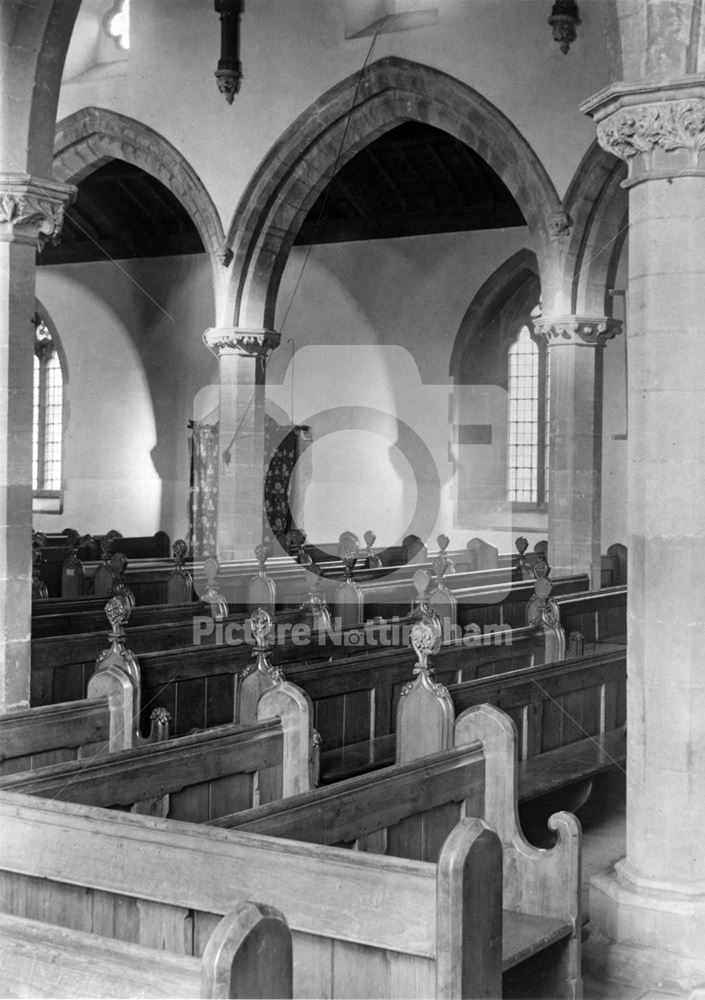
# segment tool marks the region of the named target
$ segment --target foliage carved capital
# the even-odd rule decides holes
[[[648,180],[669,179],[682,176],[705,176],[705,85],[688,79],[658,86],[644,84],[640,86],[614,85],[584,104],[581,109],[592,116],[597,123],[597,139],[602,148],[626,162],[629,176],[622,186],[629,187]]]
[[[277,347],[282,336],[274,330],[250,329],[231,327],[216,327],[207,329],[203,336],[203,341],[212,353],[219,357],[226,354],[234,354],[241,357],[254,359],[264,358]]]
[[[533,320],[534,330],[537,335],[545,337],[548,346],[564,345],[601,346],[621,332],[622,326],[621,321],[606,317],[584,317],[573,315],[558,317],[538,317]]]
[[[40,251],[47,242],[58,242],[63,224],[65,207],[73,201],[76,195],[75,186],[34,178],[28,175],[0,173],[0,242],[19,242],[35,245]]]

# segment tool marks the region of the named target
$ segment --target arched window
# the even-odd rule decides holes
[[[36,313],[35,318],[33,420],[32,482],[34,498],[41,502],[34,508],[45,511],[60,510],[62,471],[65,373],[57,343],[45,319]]]
[[[547,363],[548,353],[544,344],[534,340],[527,324],[523,325],[508,352],[508,428],[507,499],[514,504],[541,505],[547,501],[548,471],[548,406],[549,376]]]

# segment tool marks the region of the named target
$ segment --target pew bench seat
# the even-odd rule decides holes
[[[520,803],[544,796],[577,783],[591,779],[615,766],[623,766],[626,761],[626,731],[623,726],[596,736],[590,737],[520,762],[518,768],[518,787]]]
[[[523,962],[541,953],[552,945],[569,938],[573,932],[572,922],[549,916],[512,911],[504,909],[502,913],[502,973],[506,972]]]
[[[623,766],[626,761],[626,729],[621,727],[596,737],[589,737],[520,762],[518,766],[518,799],[521,804],[593,778],[614,766]],[[321,784],[330,784],[390,766],[395,763],[396,737],[391,734],[376,739],[321,753]]]

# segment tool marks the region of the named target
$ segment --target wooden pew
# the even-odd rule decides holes
[[[31,701],[34,706],[81,698],[98,659],[105,650],[105,634],[102,630],[78,633],[46,635],[32,639]],[[172,620],[168,606],[159,610],[157,622],[139,625],[130,629],[130,645],[137,656],[151,651],[190,650],[196,642],[201,646],[210,646],[229,638],[238,640],[246,635],[245,626],[246,618],[243,614],[231,615],[216,625],[213,619],[213,610],[205,605],[191,604],[178,609]],[[295,623],[313,621],[308,611],[293,610],[280,613],[276,619],[279,626],[291,628]],[[107,604],[104,604],[101,616],[104,622]],[[144,621],[144,615],[136,613],[137,621]],[[129,620],[138,609],[129,609]],[[244,649],[237,655],[247,658]],[[224,651],[233,650],[233,646],[226,646]]]
[[[285,682],[259,699],[256,722],[211,728],[192,735],[136,747],[116,753],[60,763],[0,778],[0,789],[103,807],[154,811],[159,815],[201,823],[218,816],[284,795],[292,795],[311,788],[312,727],[310,702],[302,691]]]
[[[64,601],[50,599],[33,602],[33,637],[40,638],[48,636],[97,631],[102,627],[105,598]],[[458,574],[453,580],[452,588],[456,595],[456,602],[464,606],[474,597],[476,606],[496,604],[516,593],[518,597],[531,591],[533,580],[525,584],[526,590],[515,590],[516,584],[507,586],[505,574],[499,584],[493,584],[486,574]],[[136,605],[130,618],[133,626],[184,621],[198,613],[203,605],[199,602],[188,601],[178,604]],[[380,617],[405,616],[417,595],[412,576],[400,587],[386,582],[381,593],[393,599],[391,605],[391,614]],[[278,605],[291,611],[295,610],[320,581],[302,569],[299,593],[295,599],[291,597]],[[357,624],[375,617],[383,609],[380,599],[380,588],[371,588],[368,595],[369,599],[361,617],[350,623]],[[266,600],[254,605],[266,607],[271,610],[271,594],[265,583],[259,596],[269,595]],[[569,581],[575,581],[572,590],[578,586],[578,581],[585,581],[587,577],[579,576],[556,581],[556,586],[567,586]],[[248,592],[248,604],[253,606],[255,593],[252,586]],[[239,612],[240,617],[250,612]],[[251,583],[260,578],[252,577]]]
[[[548,996],[579,996],[579,826],[566,813],[553,818],[560,840],[553,850],[533,850],[517,831],[514,810],[502,819],[505,874],[499,840],[480,819],[456,819],[482,797],[487,812],[501,818],[507,790],[507,729],[486,710],[472,711],[474,735],[459,727],[458,748],[427,760],[427,781],[406,782],[407,796],[385,794],[376,822],[389,823],[387,846],[396,838],[397,856],[385,856],[258,834],[123,814],[0,791],[0,823],[7,835],[0,846],[0,901],[17,915],[33,918],[38,907],[63,919],[73,903],[75,928],[95,932],[96,919],[142,944],[152,944],[156,924],[161,938],[198,945],[219,915],[230,908],[234,899],[257,898],[284,913],[293,933],[294,996],[372,996],[397,998],[501,995],[501,970],[553,943]],[[404,837],[405,810],[411,823],[430,795],[429,823],[438,818],[435,840],[426,839],[427,857],[416,860],[418,838]],[[355,823],[349,812],[339,816],[336,839],[343,823]],[[433,796],[443,785],[445,802],[437,806]],[[367,848],[377,831],[364,826]],[[189,921],[189,941],[184,942],[184,922]],[[317,833],[325,835],[325,824],[318,822]],[[357,822],[366,820],[358,806]],[[502,913],[501,884],[506,894]],[[42,859],[39,879],[36,858]]]
[[[8,712],[0,716],[0,776],[105,752],[113,753],[131,746],[135,727],[134,710],[134,689],[126,674],[116,667],[110,666],[89,679],[86,699],[48,706]]]
[[[626,651],[620,649],[594,653],[579,659],[525,668],[493,678],[485,678],[447,687],[455,712],[461,713],[471,707],[489,702],[508,714],[517,726],[520,762],[518,774],[519,800],[525,802],[550,794],[579,782],[591,781],[599,773],[615,766],[623,766],[626,760]]]
[[[553,816],[548,825],[558,833],[558,844],[550,851],[533,848],[524,837],[517,819],[516,776],[517,753],[515,728],[510,718],[488,705],[463,712],[451,733],[453,748],[302,795],[215,821],[217,827],[295,840],[312,845],[337,845],[342,860],[351,855],[341,849],[353,846],[357,851],[433,863],[462,815],[479,815],[498,833],[503,849],[503,927],[493,929],[502,936],[501,961],[496,966],[489,996],[501,996],[500,974],[550,947],[551,957],[544,970],[542,997],[577,997],[581,995],[580,954],[581,903],[580,870],[580,828],[575,818],[564,812]],[[388,996],[383,962],[374,962],[368,970],[365,996]],[[421,996],[437,995],[427,980],[421,988]],[[355,891],[349,874],[344,885],[349,893]],[[327,953],[321,948],[317,954],[322,965]],[[337,993],[335,982],[328,988],[333,996]]]
[[[75,610],[56,613],[34,614],[32,620],[32,639],[38,639],[54,636],[84,634],[103,631],[105,623],[105,615],[104,610],[106,599],[95,600],[95,607],[89,610]],[[193,621],[194,616],[209,613],[209,608],[197,602],[189,601],[181,604],[144,605],[133,608],[130,617],[131,627],[139,627],[147,625],[166,625]]]
[[[405,648],[395,649],[408,639],[408,624],[397,623],[356,630],[337,637],[323,636],[323,643],[313,634],[313,647],[292,642],[277,646],[275,658],[277,666],[284,666],[287,677],[310,693],[315,705],[315,726],[323,736],[323,751],[330,756],[324,770],[334,776],[341,772],[334,755],[343,748],[393,733],[398,694],[410,675]],[[160,705],[172,715],[173,732],[178,736],[191,730],[233,722],[238,678],[251,663],[251,647],[244,643],[238,646],[207,646],[140,655],[144,706]],[[518,630],[465,635],[464,640],[446,645],[437,664],[439,680],[447,684],[545,661],[545,646],[540,632],[526,627]],[[49,685],[38,693],[47,698],[68,691],[71,698],[82,694],[83,675],[68,667],[49,674]],[[353,763],[343,761],[343,774]],[[599,602],[602,596],[596,593],[592,599]],[[93,668],[90,660],[85,671]]]
[[[624,648],[611,646],[581,658],[546,662],[537,655],[535,664],[524,639],[506,647],[478,646],[472,649],[442,646],[434,656],[434,678],[421,688],[422,698],[416,728],[426,731],[425,719],[432,716],[436,688],[442,688],[451,719],[467,707],[485,702],[497,705],[510,714],[519,728],[522,760],[555,750],[553,766],[566,746],[584,740],[585,746],[574,746],[578,774],[569,781],[571,753],[565,752],[563,769],[554,768],[555,789],[593,777],[610,757],[600,755],[600,745],[621,764],[625,758],[626,658]],[[321,782],[328,783],[390,764],[399,752],[399,713],[408,705],[410,669],[400,654],[391,661],[357,661],[335,677],[311,665],[306,671],[287,669],[287,676],[306,689],[315,707],[314,725],[321,736]],[[547,758],[545,784],[522,788],[522,800],[533,799],[551,790],[546,784],[551,775],[551,759]],[[438,742],[431,732],[429,748],[440,749],[449,744]],[[513,655],[505,659],[500,653],[511,650]],[[594,747],[595,759],[589,756]]]
[[[626,642],[626,601],[627,591],[626,584],[605,588],[597,592],[585,594],[561,595],[556,600],[560,613],[561,623],[567,636],[578,631],[587,643],[616,642]]]
[[[177,954],[160,946],[146,947],[41,921],[0,914],[0,991],[5,997],[54,998],[108,998],[141,997],[168,998],[292,997],[291,936],[283,916],[273,908],[245,901],[236,904],[217,924],[207,941],[200,958]]]
[[[496,677],[473,680],[447,687],[434,681],[428,658],[434,647],[435,632],[429,623],[421,622],[412,631],[412,645],[417,655],[416,678],[403,689],[397,710],[396,753],[397,762],[452,746],[452,726],[457,713],[488,703],[507,713],[516,724],[520,760],[518,800],[527,802],[580,784],[578,800],[573,800],[572,809],[583,803],[591,791],[593,778],[603,771],[626,762],[626,652],[624,648],[507,673]]]

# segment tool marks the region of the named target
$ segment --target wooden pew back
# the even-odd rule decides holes
[[[242,901],[216,925],[199,959],[121,941],[40,921],[0,914],[0,990],[4,996],[93,998],[132,997],[176,998],[291,997],[292,990],[291,936],[283,916],[273,908]]]
[[[6,835],[0,845],[0,899],[4,908],[18,916],[48,919],[79,930],[198,956],[220,918],[239,900],[258,899],[284,913],[293,933],[294,997],[376,996],[398,998],[468,995],[498,996],[500,965],[498,946],[501,936],[501,854],[496,836],[479,820],[465,820],[449,839],[436,864],[380,856],[127,814],[0,791],[0,823]],[[41,879],[36,875],[41,857]]]
[[[255,800],[255,778],[274,768],[278,779],[260,782],[258,792],[264,789],[269,797],[295,794],[310,787],[312,733],[309,702],[303,692],[284,682],[276,690],[265,694],[258,708],[259,722],[218,727],[192,735],[134,748],[118,753],[71,761],[0,778],[0,788],[57,799],[110,808],[154,808],[161,815],[201,823],[237,809],[249,808]]]
[[[507,969],[533,951],[527,944],[538,929],[543,948],[562,940],[563,946],[544,995],[579,996],[581,915],[580,854],[580,828],[573,815],[556,813],[548,824],[559,836],[553,850],[533,848],[523,836],[516,811],[517,765],[516,730],[510,717],[486,704],[464,712],[455,723],[454,748],[286,800],[218,820],[216,826],[317,844],[338,846],[410,859],[433,861],[462,814],[482,816],[498,833],[503,847],[503,903],[517,923],[513,926],[504,921],[503,965]],[[481,741],[484,767],[477,755],[468,755],[468,748],[476,749],[478,737]],[[521,922],[523,914],[530,914],[531,931]]]
[[[12,712],[0,716],[0,775],[29,770],[102,752],[116,752],[131,746],[135,722],[133,714],[134,689],[126,675],[116,667],[110,667],[89,679],[87,699]]]

